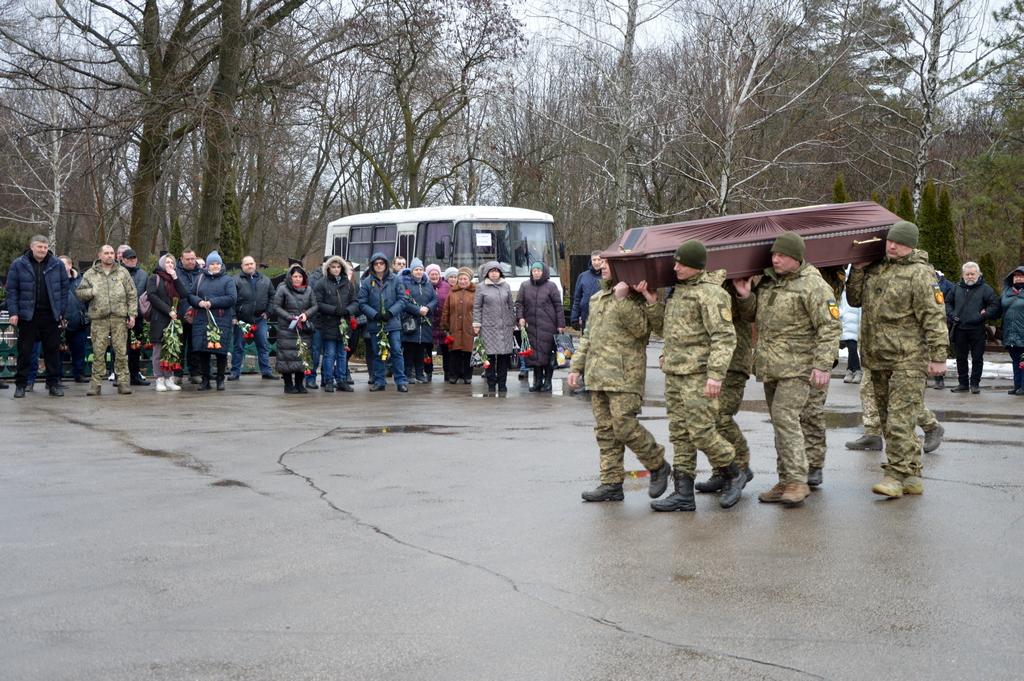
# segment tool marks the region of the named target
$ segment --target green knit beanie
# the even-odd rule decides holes
[[[804,261],[805,251],[805,244],[803,238],[798,234],[794,232],[785,232],[778,236],[771,248],[771,253],[779,253],[790,257],[799,262]]]
[[[895,223],[889,230],[886,239],[913,248],[917,248],[919,240],[919,228],[912,222],[902,220]]]
[[[700,242],[696,240],[688,240],[679,246],[675,252],[675,260],[681,264],[696,269],[704,269],[707,261],[707,252],[705,246]]]

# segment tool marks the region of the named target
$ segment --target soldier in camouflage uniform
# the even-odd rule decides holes
[[[707,251],[699,241],[691,240],[682,244],[675,252],[675,271],[678,282],[665,304],[657,302],[655,293],[647,289],[645,281],[636,287],[649,301],[648,312],[654,332],[664,337],[663,370],[665,374],[665,396],[669,422],[669,433],[674,451],[673,463],[675,492],[665,499],[652,502],[652,509],[659,511],[695,511],[694,485],[697,449],[704,451],[715,471],[724,479],[719,503],[724,509],[733,506],[739,500],[747,475],[736,466],[734,447],[717,431],[718,397],[735,349],[736,343],[729,296],[722,286],[725,278],[725,271],[705,272]]]
[[[862,307],[861,341],[863,365],[870,377],[885,439],[887,462],[881,466],[886,475],[871,489],[874,493],[893,498],[908,494],[923,494],[921,475],[921,443],[915,435],[915,427],[923,406],[926,375],[945,374],[948,341],[945,320],[945,302],[925,252],[917,250],[918,228],[912,222],[900,221],[891,227],[887,236],[885,259],[867,266],[855,265],[847,285],[847,299],[851,306]]]
[[[859,393],[862,407],[862,420],[864,428],[864,434],[859,438],[844,444],[848,449],[857,450],[879,451],[883,450],[882,428],[869,372],[863,375]],[[917,426],[923,429],[925,435],[923,450],[927,453],[935,451],[941,444],[944,433],[944,429],[938,421],[934,413],[925,406],[917,419]]]
[[[568,380],[570,388],[575,389],[584,379],[591,396],[592,409],[595,419],[595,435],[600,452],[600,484],[596,489],[584,492],[582,496],[585,501],[620,501],[624,498],[623,489],[624,470],[623,463],[625,447],[629,447],[650,473],[649,496],[656,499],[666,490],[671,467],[664,457],[664,449],[638,421],[646,377],[646,349],[651,329],[643,297],[623,282],[611,285],[609,265],[602,265],[602,282],[600,290],[590,298],[588,322],[579,346],[573,356]]]
[[[755,373],[763,383],[774,430],[778,464],[779,482],[770,490],[758,496],[762,502],[797,506],[809,495],[807,450],[815,445],[814,412],[821,397],[811,390],[824,391],[829,383],[831,369],[837,355],[840,332],[839,311],[833,291],[816,268],[804,261],[804,242],[798,234],[787,232],[778,237],[772,247],[772,267],[767,269],[755,292],[751,290],[751,279],[735,280],[741,313],[746,320],[757,322],[758,336],[755,358]]]
[[[734,418],[741,407],[745,388],[753,369],[753,323],[741,318],[733,284],[730,280],[725,287],[731,298],[731,311],[736,338],[736,346],[719,395],[719,408],[716,426],[718,431],[735,449],[735,464],[744,471],[747,484],[754,478],[750,465],[750,450],[747,440]],[[719,473],[714,472],[707,481],[695,483],[695,490],[704,493],[716,493],[721,491],[725,479]]]
[[[130,272],[114,262],[115,254],[113,246],[105,245],[100,248],[98,259],[93,267],[86,271],[75,295],[88,306],[88,312],[91,322],[91,335],[93,347],[93,362],[91,382],[87,395],[99,395],[101,391],[101,381],[106,374],[105,357],[108,345],[114,354],[116,375],[119,394],[132,394],[126,351],[129,328],[134,326],[138,310],[137,301],[138,297]]]

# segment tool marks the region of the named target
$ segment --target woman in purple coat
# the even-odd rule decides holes
[[[555,366],[555,353],[556,349],[554,335],[563,331],[565,326],[565,318],[561,295],[557,286],[549,280],[549,270],[543,262],[536,262],[531,265],[531,279],[521,286],[517,298],[518,321],[521,328],[525,328],[533,353],[526,358],[526,364],[533,369],[533,384],[529,387],[530,392],[550,392],[552,388],[552,377]]]
[[[447,278],[442,275],[441,268],[435,264],[431,264],[426,267],[425,272],[429,282],[434,288],[436,294],[437,306],[433,314],[432,327],[433,346],[437,351],[439,357],[442,361],[445,382],[449,377],[448,347],[444,342],[446,334],[442,328],[441,321],[445,301],[451,289],[451,285]],[[433,368],[433,362],[424,364],[428,382],[432,380]]]

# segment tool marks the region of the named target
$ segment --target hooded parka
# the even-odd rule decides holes
[[[550,279],[548,266],[544,265],[542,275],[538,281],[531,277],[529,281],[522,284],[517,295],[517,317],[526,321],[528,338],[534,353],[526,359],[526,364],[531,367],[543,367],[549,365],[555,349],[554,334],[565,327],[565,314],[559,289]]]

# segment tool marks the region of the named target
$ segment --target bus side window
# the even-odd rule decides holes
[[[401,234],[398,239],[398,256],[405,258],[407,262],[411,261],[414,251],[415,234]]]

